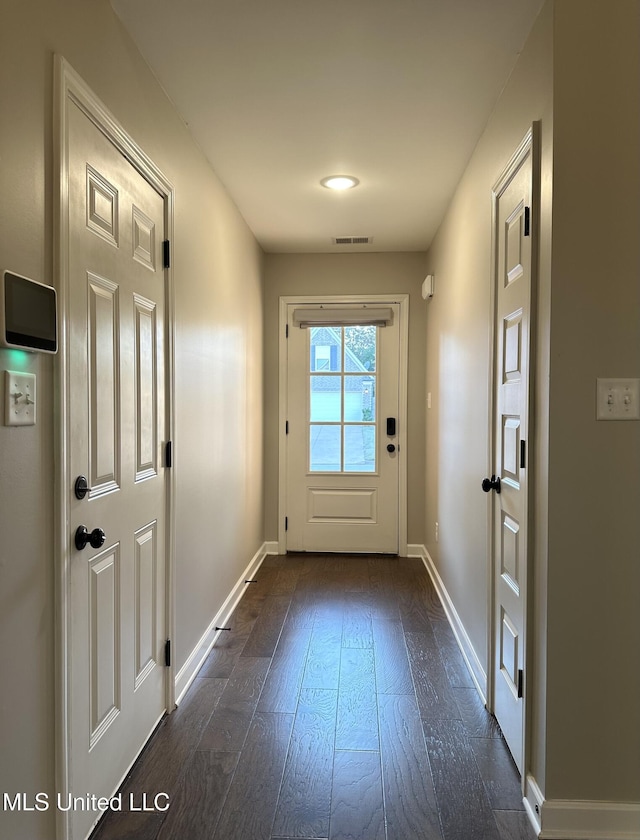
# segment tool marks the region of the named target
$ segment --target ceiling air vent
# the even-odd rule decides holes
[[[333,238],[333,244],[338,245],[365,245],[372,244],[374,238],[370,236],[343,236]]]

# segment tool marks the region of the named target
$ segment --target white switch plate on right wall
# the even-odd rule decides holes
[[[640,420],[640,379],[603,379],[597,378],[597,420]]]

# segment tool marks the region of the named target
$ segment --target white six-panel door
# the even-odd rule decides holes
[[[69,401],[68,406],[70,585],[70,794],[111,796],[165,710],[165,530],[166,496],[162,447],[166,440],[165,397],[165,281],[162,258],[165,223],[164,200],[79,107],[70,101],[67,112],[69,245],[68,362]],[[104,544],[77,549],[73,540],[77,527],[104,529]],[[99,814],[75,810],[71,815],[72,838],[84,838]],[[91,488],[84,499],[75,498],[74,481],[82,474]]]
[[[492,531],[494,592],[493,641],[493,709],[516,764],[522,773],[523,748],[525,656],[528,498],[530,344],[532,269],[532,137],[528,137],[494,190],[495,308],[493,470],[500,481],[500,493],[492,492]]]

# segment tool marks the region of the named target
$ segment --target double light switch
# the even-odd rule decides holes
[[[597,379],[597,420],[640,420],[640,379]]]
[[[5,371],[5,422],[7,426],[26,425],[34,425],[36,421],[36,376],[32,373]]]

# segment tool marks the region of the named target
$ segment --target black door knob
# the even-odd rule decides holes
[[[82,551],[88,543],[94,548],[100,548],[104,543],[106,539],[106,533],[100,528],[95,528],[93,531],[89,532],[86,527],[81,525],[77,529],[75,533],[75,545],[77,550]]]
[[[492,475],[491,479],[487,478],[483,479],[482,484],[482,488],[485,493],[495,490],[498,495],[501,491],[501,482],[499,477]]]
[[[396,448],[394,444],[389,443],[386,448],[389,453],[394,453]]]

